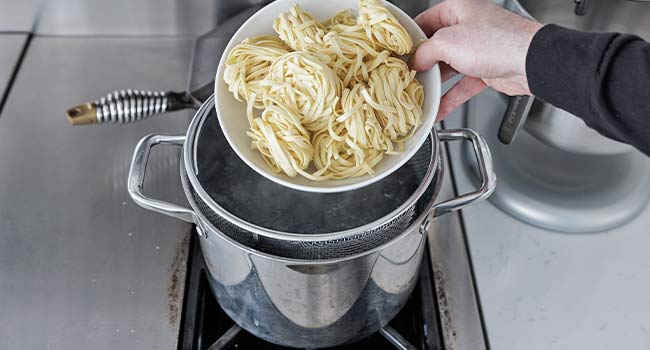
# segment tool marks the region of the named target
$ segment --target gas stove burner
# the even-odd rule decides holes
[[[232,326],[211,345],[207,350],[219,350],[235,348],[239,348],[237,341],[237,337],[244,331],[236,324]],[[415,350],[418,349],[407,340],[398,332],[390,326],[386,326],[378,332],[397,349],[404,350]],[[340,347],[336,347],[339,349],[344,349]]]
[[[279,350],[288,348],[267,342],[254,336],[241,328],[221,309],[210,288],[201,249],[198,243],[193,241],[190,245],[191,259],[190,257],[178,350],[245,350],[254,349]],[[411,296],[402,310],[388,325],[375,334],[356,342],[327,349],[334,350],[371,350],[380,349],[419,350],[444,350],[439,320],[429,255],[427,248],[421,265],[419,280]]]
[[[624,153],[609,155],[584,155],[571,153],[549,146],[522,130],[514,144],[504,146],[497,138],[499,122],[506,105],[496,92],[489,91],[471,100],[468,104],[464,125],[480,132],[486,139],[492,151],[495,171],[500,180],[494,193],[489,199],[498,207],[516,218],[536,226],[555,231],[573,233],[602,232],[622,225],[638,215],[647,204],[650,196],[650,160],[636,150]],[[473,164],[473,155],[466,150],[465,157],[468,164]]]

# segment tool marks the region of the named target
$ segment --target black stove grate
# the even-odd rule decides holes
[[[198,243],[193,237],[190,246],[191,254],[188,263],[188,275],[186,286],[178,350],[247,350],[252,349],[279,350],[288,348],[267,342],[241,329],[226,315],[217,302],[208,283],[202,253]],[[420,270],[420,277],[413,293],[402,310],[389,324],[387,328],[366,338],[350,344],[328,349],[336,350],[416,349],[423,350],[444,350],[440,329],[438,313],[427,249]],[[394,345],[387,339],[397,337],[407,341],[402,345]]]

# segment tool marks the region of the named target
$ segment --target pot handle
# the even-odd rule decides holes
[[[491,195],[496,186],[496,176],[493,169],[492,157],[489,148],[485,139],[476,132],[470,129],[460,128],[462,129],[450,129],[438,131],[439,139],[443,142],[459,140],[466,140],[471,142],[476,156],[481,180],[481,186],[475,191],[463,194],[455,198],[444,201],[435,205],[433,209],[433,218],[445,213],[461,209],[476,202],[484,199]]]
[[[139,141],[135,149],[128,177],[128,191],[134,202],[143,208],[161,213],[190,223],[197,223],[197,219],[195,213],[190,209],[174,204],[147,197],[143,192],[143,187],[148,159],[152,147],[159,144],[182,146],[185,140],[185,135],[160,135],[152,134],[146,136]]]
[[[534,97],[525,95],[516,96],[510,97],[506,110],[498,131],[498,139],[504,144],[508,145],[513,142],[518,132],[524,124],[534,100]]]

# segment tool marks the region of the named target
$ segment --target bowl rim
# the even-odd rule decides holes
[[[265,14],[269,7],[285,3],[299,4],[300,0],[277,0],[268,4],[256,12],[242,24],[229,41],[220,59],[215,77],[214,93],[215,99],[215,106],[219,123],[223,133],[228,143],[242,161],[258,173],[272,181],[287,187],[298,190],[317,193],[333,193],[349,191],[364,187],[381,180],[396,171],[413,157],[426,141],[429,136],[429,132],[423,132],[417,141],[399,155],[399,159],[392,165],[381,173],[337,180],[328,180],[321,182],[311,180],[309,185],[299,184],[292,181],[285,175],[288,179],[283,178],[283,173],[278,174],[272,171],[267,167],[260,167],[242,153],[225,126],[225,121],[220,110],[220,104],[217,92],[222,79],[228,54],[236,44],[234,40],[243,29]],[[426,119],[428,123],[422,123],[418,128],[427,127],[431,129],[435,128],[435,119],[438,112],[442,93],[442,83],[438,63],[432,69],[434,84],[439,96],[433,103],[431,116]],[[425,34],[412,18],[397,6],[384,0],[380,0],[387,9],[392,13],[396,12],[410,20],[422,38],[426,38]],[[318,186],[318,184],[338,181],[355,182],[334,186]]]

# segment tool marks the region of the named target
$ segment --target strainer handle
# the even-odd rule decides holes
[[[195,213],[190,209],[174,204],[151,198],[145,195],[143,191],[143,187],[148,159],[152,147],[159,144],[182,146],[185,140],[185,135],[160,135],[152,134],[146,136],[140,140],[135,149],[128,177],[128,191],[134,202],[143,208],[161,213],[191,223],[196,223],[197,219]]]
[[[459,129],[450,129],[438,131],[439,140],[443,142],[459,140],[471,141],[475,153],[482,185],[475,191],[463,194],[455,198],[441,202],[435,205],[432,210],[435,217],[448,212],[459,210],[476,202],[484,199],[491,195],[496,186],[496,176],[493,169],[492,157],[489,148],[485,139],[476,132],[470,129],[461,128]]]
[[[198,108],[196,101],[189,94],[184,92],[162,91],[147,91],[127,89],[115,91],[96,101],[87,102],[68,109],[66,113],[69,123],[73,125],[98,124],[105,123],[130,123],[168,112],[189,108]]]

